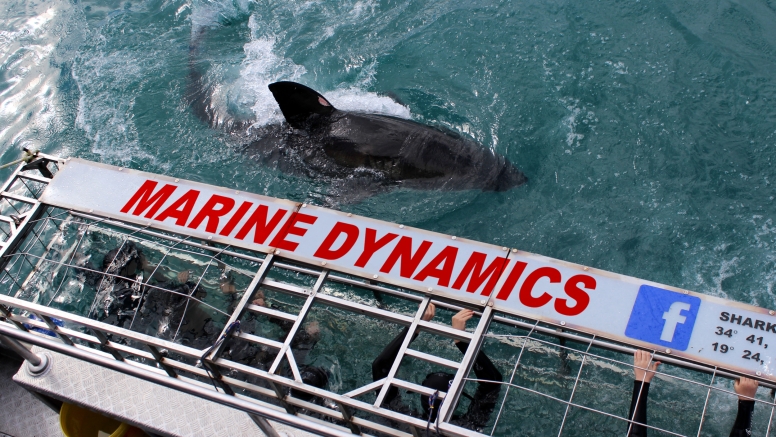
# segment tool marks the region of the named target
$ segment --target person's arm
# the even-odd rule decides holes
[[[652,355],[648,352],[640,350],[636,350],[634,354],[634,385],[631,404],[628,419],[632,420],[637,423],[628,423],[629,437],[645,437],[647,434],[647,428],[638,424],[647,424],[647,402],[650,383],[660,362],[652,362]]]
[[[473,369],[478,380],[487,380],[499,382],[503,381],[503,376],[481,349],[477,355],[474,362]],[[472,310],[464,309],[452,317],[452,327],[461,330],[465,330],[467,321],[472,318],[474,314]],[[478,386],[478,392],[482,387],[487,392],[499,390],[501,384],[481,383]],[[464,355],[468,348],[468,344],[455,339],[455,344]]]
[[[650,383],[634,380],[634,384],[632,398],[628,418],[636,423],[627,423],[630,430],[628,434],[629,437],[645,437],[647,434],[647,428],[637,424],[639,423],[646,424],[647,420],[647,400],[649,391]]]
[[[730,433],[730,437],[747,437],[751,436],[752,419],[755,403],[754,399],[758,386],[758,381],[744,377],[742,377],[734,383],[734,388],[739,397],[738,404],[738,411],[736,419],[732,429]]]
[[[477,355],[474,362],[473,369],[478,380],[487,380],[497,382],[503,382],[503,376],[483,351],[481,349]],[[488,392],[500,389],[501,384],[482,382],[480,382],[478,388],[478,392],[482,386]],[[468,348],[468,343],[459,342],[455,344],[464,355]]]
[[[503,376],[484,352],[480,350],[475,358],[473,369],[478,380],[494,381],[494,383],[478,381],[477,388],[465,415],[461,421],[465,427],[477,430],[486,426],[495,407],[501,387],[499,383],[503,381]],[[452,321],[452,326],[456,329],[465,330],[467,321],[472,318],[474,314],[472,310],[465,309],[454,315]],[[469,344],[456,340],[455,345],[464,355],[467,351]]]
[[[381,379],[387,377],[393,364],[397,357],[402,344],[408,332],[409,328],[405,327],[383,350],[375,359],[372,364],[373,382]],[[421,320],[428,321],[434,317],[435,311],[435,305],[430,302]],[[395,387],[391,387],[388,392],[383,403],[388,403],[399,393]]]

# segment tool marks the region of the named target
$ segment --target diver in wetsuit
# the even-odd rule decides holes
[[[739,398],[738,403],[738,409],[737,416],[729,437],[748,437],[752,435],[751,429],[755,403],[754,399],[759,383],[755,380],[741,376],[734,384],[734,389]]]
[[[660,362],[652,362],[651,353],[637,349],[634,355],[634,370],[635,378],[629,417],[634,423],[628,423],[629,437],[646,437],[648,428],[637,424],[647,424],[647,401],[650,383]],[[752,418],[755,404],[754,398],[758,385],[758,381],[744,377],[742,377],[733,384],[735,391],[739,396],[737,416],[729,437],[751,437]]]
[[[318,323],[314,321],[305,325],[304,329],[298,330],[291,343],[291,348],[303,383],[319,388],[323,388],[328,384],[329,374],[325,369],[315,366],[305,365],[306,358],[318,341],[320,336]],[[266,347],[243,341],[229,341],[223,351],[221,356],[227,359],[249,365],[267,371],[277,355]],[[283,337],[287,337],[292,328],[294,323],[288,320],[270,316],[267,321],[279,327],[283,333]],[[273,305],[266,301],[263,291],[258,289],[251,304],[283,311],[283,308]],[[256,332],[259,322],[255,315],[250,315],[244,320],[241,330],[248,332]],[[314,396],[298,390],[291,390],[292,396],[310,402],[322,405],[324,400]],[[286,376],[291,376],[290,368],[286,370]]]
[[[266,371],[275,359],[274,350],[267,347],[244,341],[229,341],[222,352],[222,356],[233,361],[259,368]],[[291,348],[296,362],[300,364],[305,362],[307,356],[319,339],[319,330],[318,323],[314,321],[307,324],[297,332],[291,344]],[[243,332],[253,333],[259,330],[260,316],[256,314],[250,313],[243,319],[241,328]],[[285,339],[292,328],[294,323],[292,321],[275,317],[268,317],[269,322],[279,327],[282,333],[281,337]],[[251,303],[255,305],[282,311],[283,308],[266,301],[263,291],[259,289],[256,293]]]
[[[189,302],[190,298],[202,300],[207,295],[206,291],[190,280],[190,270],[184,270],[178,273],[174,279],[169,279],[148,262],[141,248],[132,241],[126,241],[119,246],[111,250],[104,256],[99,274],[97,268],[87,263],[86,281],[97,288],[97,297],[94,302],[103,311],[96,316],[100,321],[124,328],[130,328],[131,322],[135,318],[134,329],[142,331],[148,328],[146,333],[162,339],[172,340],[177,331],[180,336],[179,343],[194,347],[203,347],[212,342],[213,338],[220,333],[220,329],[212,322],[212,318],[198,306],[198,301]],[[222,290],[226,295],[235,290],[225,290],[222,281]]]
[[[118,247],[113,249],[107,253],[103,259],[101,269],[104,275],[95,272],[87,271],[86,282],[96,287],[98,296],[94,303],[99,302],[104,314],[97,317],[103,322],[122,327],[128,322],[139,304],[142,293],[142,286],[144,271],[147,263],[141,249],[132,242],[128,241]],[[88,262],[86,266],[89,270],[98,270]]]
[[[478,431],[485,427],[497,402],[503,377],[483,351],[479,350],[473,368],[478,380],[494,381],[494,383],[478,382],[474,396],[463,395],[470,398],[471,402],[465,414],[452,417],[451,424]],[[437,400],[429,407],[429,396],[421,395],[422,414],[412,410],[401,401],[401,396],[397,387],[390,387],[382,405],[386,408],[400,413],[422,418],[430,423],[435,421],[442,401]],[[387,377],[394,362],[398,355],[402,343],[408,332],[406,327],[394,340],[390,342],[372,364],[373,381]],[[428,374],[421,385],[446,393],[455,375],[443,372]],[[456,329],[465,330],[467,321],[472,318],[474,314],[472,310],[464,309],[452,317],[452,327]],[[433,304],[429,304],[422,318],[425,322],[431,320],[436,312]],[[465,354],[469,344],[455,340],[455,344],[461,352]]]
[[[169,279],[165,278],[149,280],[144,300],[139,310],[137,323],[141,326],[156,326],[154,336],[162,339],[173,340],[177,331],[180,336],[178,342],[194,348],[202,348],[213,342],[220,332],[219,328],[212,322],[212,318],[199,307],[199,302],[190,298],[201,300],[207,296],[207,292],[194,282],[189,280],[192,273],[188,270],[183,270],[176,275],[175,279]]]

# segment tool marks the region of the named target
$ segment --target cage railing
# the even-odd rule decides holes
[[[502,381],[501,402],[489,424],[491,436],[499,433],[499,428],[521,418],[504,419],[505,405],[518,393],[529,393],[563,406],[556,435],[569,431],[569,413],[577,408],[621,422],[624,435],[631,418],[587,405],[576,398],[585,370],[595,362],[632,370],[632,363],[591,351],[595,347],[619,356],[631,354],[637,349],[630,345],[532,319],[503,314],[487,306],[475,306],[448,298],[404,289],[376,280],[367,280],[279,256],[230,247],[128,223],[87,212],[47,206],[36,201],[48,179],[18,167],[0,190],[0,224],[2,229],[0,247],[0,334],[237,408],[248,413],[326,435],[365,435],[418,436],[424,434],[429,421],[390,410],[382,404],[391,386],[417,394],[433,395],[433,390],[398,375],[405,359],[416,360],[456,372],[448,392],[439,394],[443,400],[438,431],[450,436],[476,436],[485,434],[452,423],[466,384],[484,382],[469,375],[475,358],[486,341],[504,339],[518,342],[519,346],[507,381]],[[305,384],[292,348],[314,306],[329,308],[407,328],[407,333],[388,376],[339,393]],[[98,275],[104,281],[122,280],[142,290],[141,303],[146,293],[159,292],[186,298],[182,318],[170,340],[136,331],[134,323],[141,305],[134,308],[129,329],[96,319],[95,310],[101,296],[96,292],[87,317],[52,307],[69,276]],[[155,262],[152,278],[168,258],[197,258],[203,270],[189,295],[154,283],[146,278],[128,278],[86,265],[76,259],[89,233],[113,237],[123,246],[129,242],[151,246],[163,256]],[[560,359],[580,361],[567,398],[554,395],[538,385],[531,387],[514,380],[523,367],[526,346],[557,349]],[[710,398],[716,394],[735,397],[735,393],[721,385],[719,381],[738,378],[737,373],[652,351],[653,358],[681,370],[682,375],[658,370],[655,377],[700,388],[706,391],[696,434],[700,436],[711,409]],[[198,298],[194,293],[209,271],[239,271],[249,283],[235,294],[241,297],[234,308],[226,309]],[[193,304],[217,312],[225,318],[217,336],[201,347],[188,347],[179,341],[182,319]],[[470,343],[459,361],[410,346],[416,332]],[[461,331],[444,324],[421,320],[426,308],[433,303],[437,308],[452,311],[472,309],[478,321],[473,331]],[[254,333],[229,330],[235,323],[248,317],[265,317],[286,321],[292,325],[283,338],[277,339]],[[228,343],[235,340],[277,353],[265,370],[223,355]],[[398,299],[406,307],[404,314],[365,303],[347,294],[335,295],[324,290],[328,287],[345,286]],[[301,300],[298,312],[254,304],[260,290],[272,291]],[[22,299],[24,291],[39,283],[53,291],[46,304]],[[774,393],[754,399],[758,406],[769,409],[766,434],[770,434],[774,413]],[[66,250],[58,252],[57,246],[73,226],[79,229]],[[493,333],[496,325],[527,331],[522,335]],[[647,423],[648,429],[668,435],[690,435]],[[294,395],[296,391],[328,402],[311,402]],[[687,375],[709,375],[711,380],[703,383]],[[766,380],[760,380],[761,391],[776,387]],[[56,168],[61,159],[45,157]],[[293,282],[282,278],[287,274],[297,275]],[[360,399],[374,393],[374,401]],[[566,342],[579,343],[580,347],[568,346]],[[253,270],[236,263],[249,263]]]

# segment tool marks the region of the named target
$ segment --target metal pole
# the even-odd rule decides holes
[[[474,332],[458,371],[456,373],[452,383],[449,388],[441,408],[439,414],[444,422],[449,422],[456,407],[465,383],[464,379],[466,379],[472,368],[477,355],[483,343],[485,335],[491,322],[493,315],[493,311],[491,306],[484,306],[480,320]]]
[[[35,354],[25,347],[17,340],[6,336],[0,335],[0,342],[26,360],[26,371],[32,376],[41,376],[47,373],[53,360],[50,354],[44,352],[40,356]]]
[[[39,366],[43,360],[20,343],[17,340],[0,335],[0,340],[6,347],[14,352],[19,355],[34,366]]]
[[[282,437],[278,433],[272,426],[267,419],[257,415],[253,414],[248,414],[249,416],[254,422],[262,431],[268,437]]]

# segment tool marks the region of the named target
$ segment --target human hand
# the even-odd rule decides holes
[[[252,304],[259,306],[266,307],[267,307],[264,294],[262,290],[258,290],[255,295],[253,301],[252,299]]]
[[[641,350],[636,350],[634,354],[634,366],[635,380],[644,382],[645,383],[650,383],[658,367],[661,363],[658,361],[652,361],[652,356],[649,352]]]
[[[435,312],[435,306],[433,303],[429,303],[422,317],[423,322],[424,321],[429,321],[434,318]]]
[[[463,309],[453,316],[451,322],[453,328],[465,331],[467,321],[473,317],[474,313],[472,310],[467,309]],[[459,342],[459,340],[454,340],[455,344]]]
[[[190,271],[188,270],[183,270],[177,274],[177,279],[179,283],[183,284],[187,283],[190,275]]]
[[[306,326],[305,331],[312,337],[317,339],[319,337],[320,333],[320,327],[318,321],[312,321]]]
[[[220,288],[223,294],[232,294],[236,292],[236,288],[234,284],[230,282],[221,282],[220,284]]]
[[[149,263],[147,259],[143,256],[140,257],[141,261],[141,269],[144,271],[150,271],[154,270],[154,266]]]
[[[465,330],[467,321],[472,318],[474,314],[473,310],[468,309],[464,309],[455,314],[452,318],[452,327],[461,330]]]
[[[757,390],[759,383],[755,380],[741,376],[734,384],[734,388],[740,400],[753,400]]]

